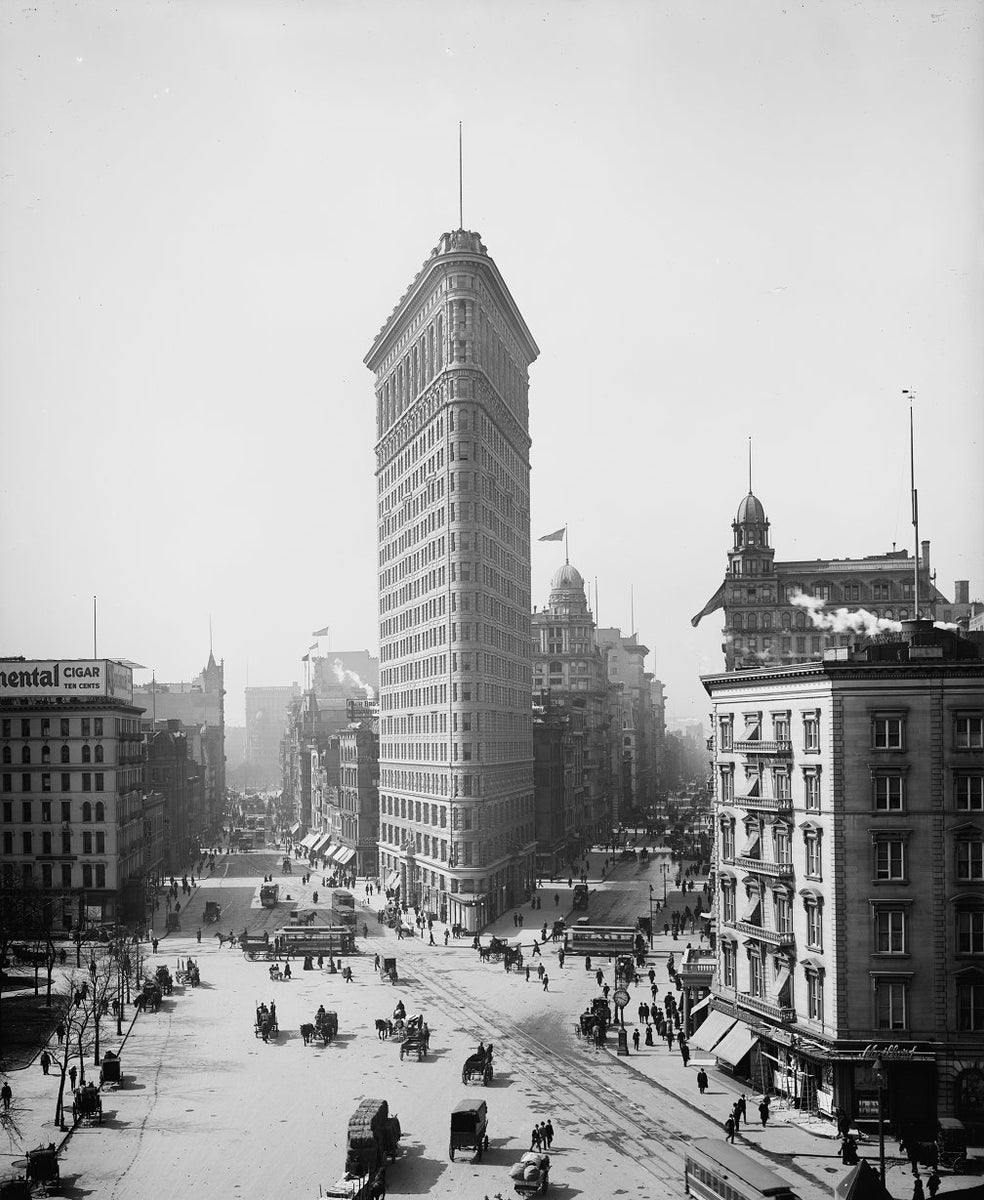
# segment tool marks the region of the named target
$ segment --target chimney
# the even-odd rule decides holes
[[[965,605],[969,604],[969,580],[956,580],[954,586],[954,603],[958,605]]]
[[[925,540],[921,542],[921,558],[920,567],[929,574],[931,570],[930,557],[930,540]]]

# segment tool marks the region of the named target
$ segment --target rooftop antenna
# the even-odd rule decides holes
[[[918,494],[915,486],[914,465],[914,427],[913,408],[915,393],[909,389],[903,389],[903,396],[908,398],[910,413],[910,474],[912,517],[915,541],[914,582],[914,608],[916,620],[920,618],[919,583],[920,549],[918,519]]]
[[[459,229],[463,229],[463,161],[462,138],[462,122],[459,120]]]

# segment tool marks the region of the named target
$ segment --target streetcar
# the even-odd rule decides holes
[[[685,1149],[684,1189],[686,1194],[706,1200],[800,1200],[788,1182],[773,1170],[762,1166],[729,1143],[715,1139],[694,1139]]]

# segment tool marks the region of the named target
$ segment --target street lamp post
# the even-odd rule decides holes
[[[667,900],[667,883],[668,875],[670,872],[670,865],[665,862],[661,862],[661,870],[663,878],[663,902],[665,907]]]
[[[649,946],[651,950],[653,946],[654,907],[654,892],[653,885],[649,884],[649,916],[650,920],[649,937]]]
[[[884,1064],[880,1058],[876,1058],[872,1066],[873,1073],[878,1091],[878,1122],[879,1144],[879,1167],[881,1183],[885,1185],[885,1150],[884,1127],[883,1097],[884,1077]]]

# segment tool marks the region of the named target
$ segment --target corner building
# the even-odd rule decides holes
[[[461,229],[444,234],[375,340],[364,362],[375,374],[380,662],[379,868],[384,886],[400,889],[400,898],[474,932],[515,902],[534,878],[535,862],[532,754],[528,388],[528,368],[540,352],[479,234]]]

